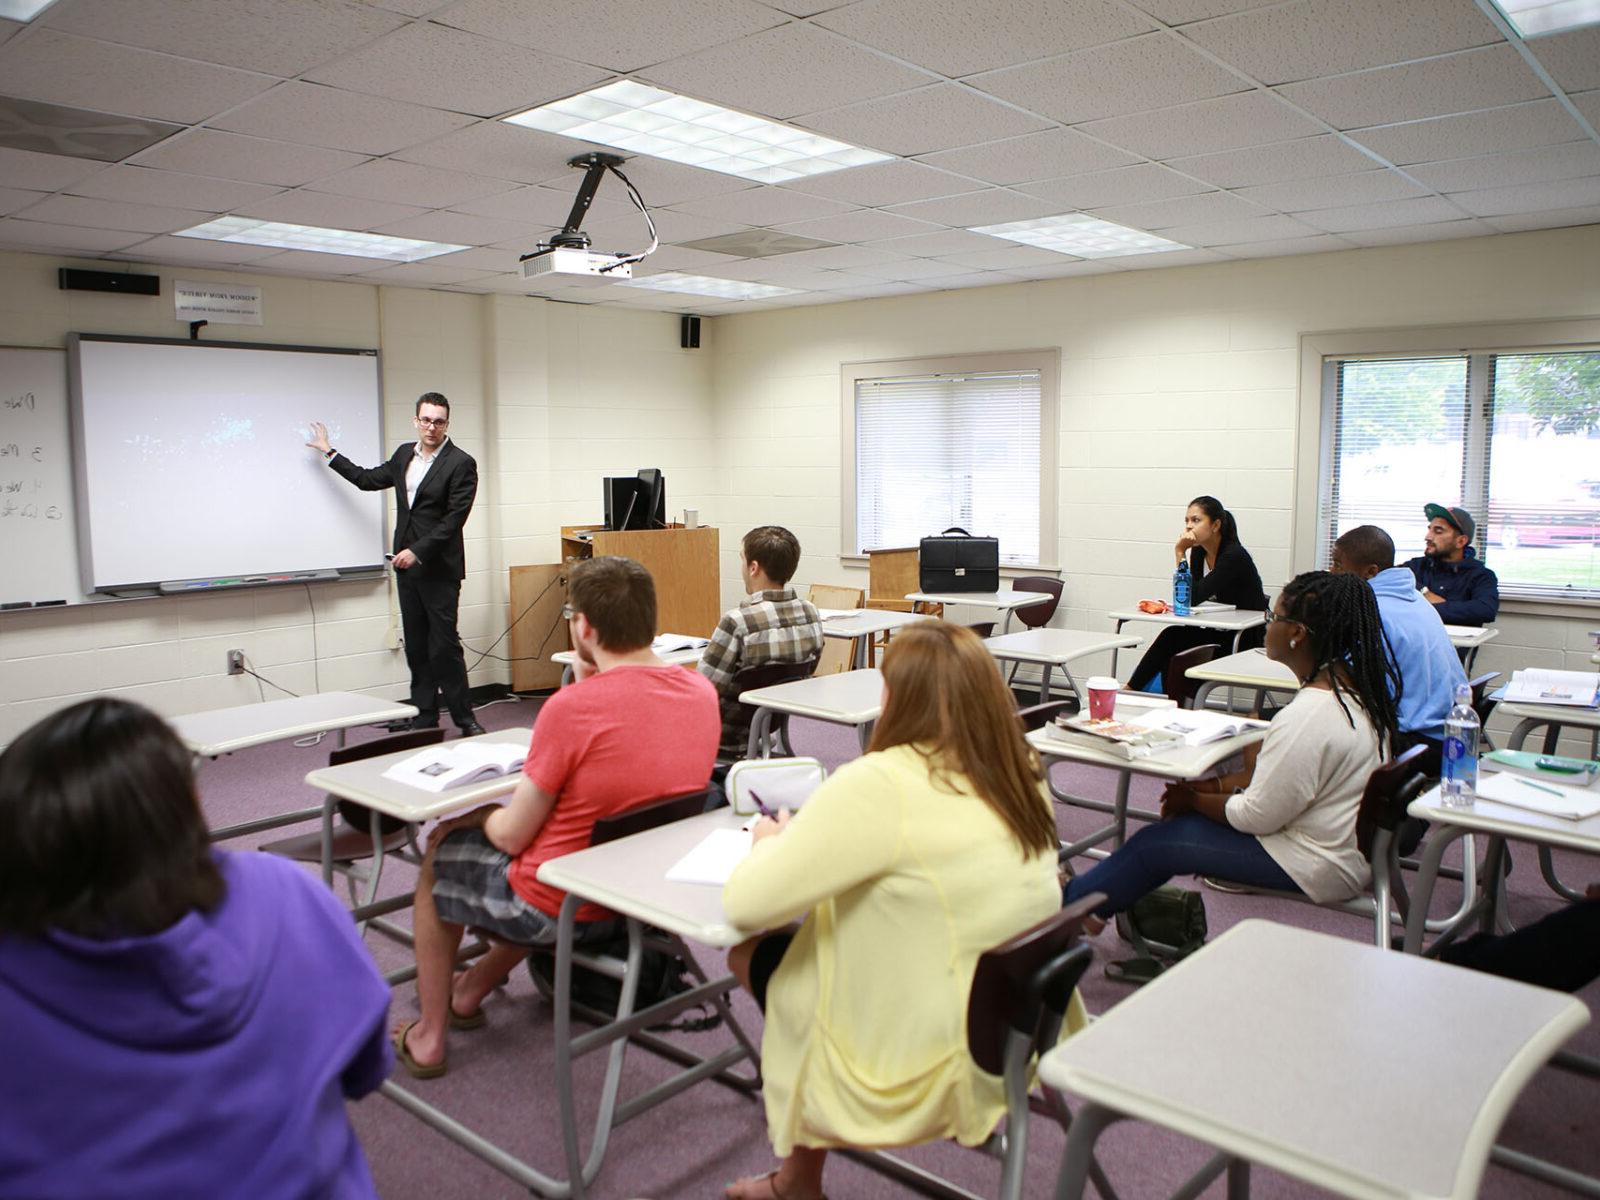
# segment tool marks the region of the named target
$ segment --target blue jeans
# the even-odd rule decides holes
[[[1301,890],[1266,851],[1258,839],[1191,811],[1171,820],[1142,827],[1117,851],[1068,883],[1063,899],[1066,904],[1093,892],[1104,892],[1109,899],[1095,911],[1098,916],[1108,917],[1125,910],[1176,875],[1209,874],[1248,886],[1297,892]]]

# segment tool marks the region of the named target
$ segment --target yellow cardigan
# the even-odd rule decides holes
[[[780,1157],[799,1147],[888,1147],[949,1138],[974,1146],[991,1134],[1005,1109],[1001,1079],[980,1071],[967,1052],[964,1018],[978,955],[1057,911],[1062,906],[1053,852],[1025,856],[1007,827],[958,775],[955,792],[935,785],[923,754],[906,745],[866,756],[842,768],[811,797],[780,836],[762,840],[726,883],[723,900],[728,918],[741,929],[772,929],[803,915],[807,918],[769,983],[762,1048],[765,1108],[773,1147]],[[1086,1021],[1076,995],[1066,1024],[1075,1031]]]

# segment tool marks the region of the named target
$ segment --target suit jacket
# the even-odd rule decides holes
[[[373,468],[361,468],[339,453],[329,463],[333,470],[360,489],[370,491],[391,488],[395,489],[396,519],[392,552],[410,549],[419,561],[411,570],[431,578],[463,579],[466,575],[463,530],[478,490],[476,461],[452,441],[446,441],[418,487],[414,504],[407,499],[406,475],[417,445],[413,442],[401,444],[387,463]]]

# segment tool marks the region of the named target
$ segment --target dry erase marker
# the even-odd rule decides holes
[[[752,789],[748,794],[753,803],[755,804],[760,814],[768,819],[777,820],[779,815],[767,807],[755,792]]]

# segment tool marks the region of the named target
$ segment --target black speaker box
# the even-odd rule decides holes
[[[684,349],[698,349],[700,345],[700,317],[695,315],[682,315],[680,329],[680,346]]]
[[[96,271],[63,267],[59,269],[59,290],[82,290],[146,296],[156,296],[160,294],[160,277],[156,275],[142,275]]]

